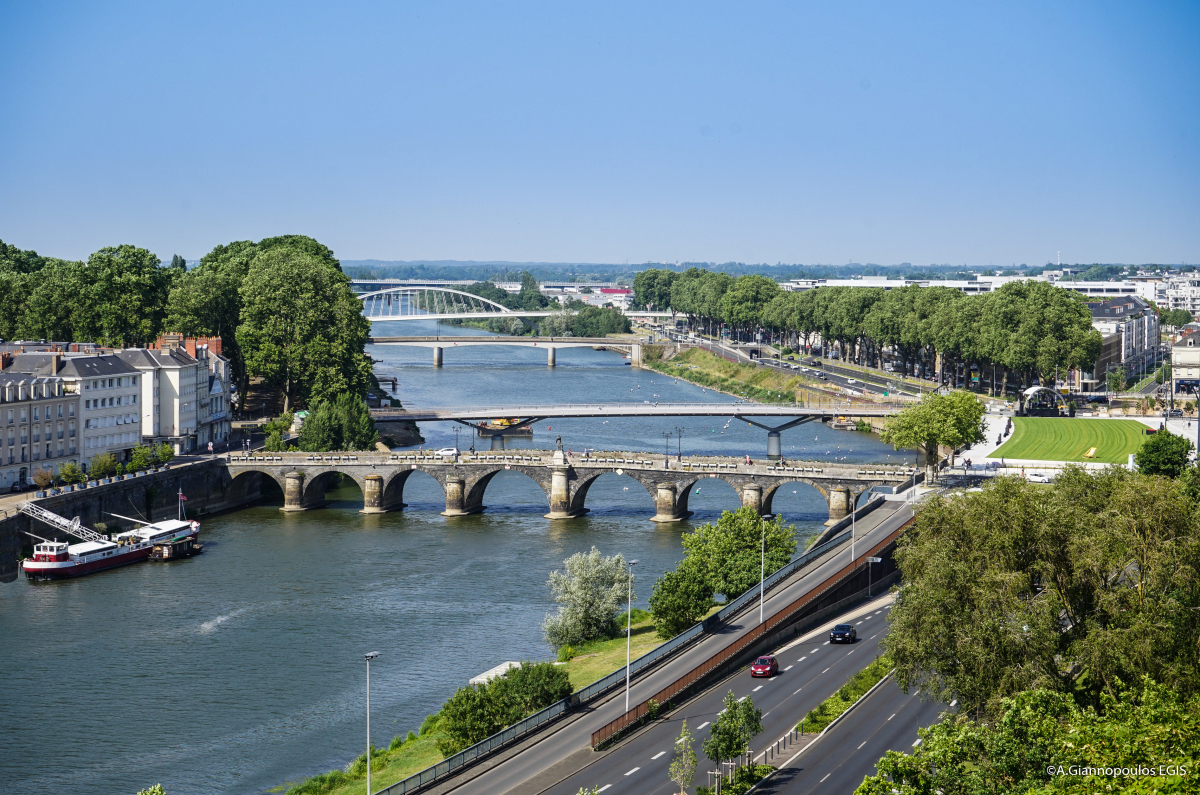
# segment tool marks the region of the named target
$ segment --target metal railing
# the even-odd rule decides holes
[[[778,630],[792,618],[795,613],[838,586],[844,578],[861,566],[864,559],[881,551],[897,538],[911,520],[890,533],[868,551],[844,567],[813,589],[770,617],[654,695],[592,734],[591,743],[594,749],[637,723],[650,713],[649,704],[653,701],[657,705],[664,705],[737,657],[756,642]]]
[[[413,792],[460,769],[561,716],[572,708],[594,700],[626,680],[623,668],[585,687],[568,697],[544,709],[425,770],[378,791],[373,795],[402,795]],[[720,612],[700,622],[630,663],[630,676],[635,677],[643,671],[695,641],[710,629],[736,614],[758,598],[759,592],[755,589],[728,603]],[[764,589],[769,590],[790,575],[849,540],[850,534],[847,530],[777,570],[764,581]]]

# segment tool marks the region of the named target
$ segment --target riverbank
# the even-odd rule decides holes
[[[776,405],[831,406],[844,404],[846,398],[824,386],[819,380],[807,378],[794,371],[786,371],[727,360],[703,348],[687,348],[669,358],[662,357],[663,346],[649,345],[643,350],[643,366],[656,372],[741,399]]]

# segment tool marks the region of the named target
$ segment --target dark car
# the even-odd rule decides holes
[[[1165,412],[1165,416],[1170,417],[1180,417],[1184,415],[1181,409],[1171,409]]]
[[[849,624],[838,624],[830,631],[830,643],[837,643],[845,642],[849,643],[855,643],[857,637],[855,628]]]
[[[750,668],[751,676],[753,677],[764,676],[769,677],[779,673],[779,668],[777,660],[773,655],[764,655],[757,658]]]

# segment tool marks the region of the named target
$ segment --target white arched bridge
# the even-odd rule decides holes
[[[536,310],[511,309],[499,303],[465,291],[439,286],[402,286],[362,294],[358,296],[362,302],[364,316],[373,321],[412,321],[526,318],[549,317],[563,310],[540,309]],[[625,312],[629,317],[668,317],[673,314],[669,311]]]

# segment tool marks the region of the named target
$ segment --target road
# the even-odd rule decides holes
[[[942,703],[922,701],[916,691],[906,695],[890,678],[820,739],[797,756],[781,764],[778,772],[755,792],[767,795],[851,795],[867,776],[875,774],[878,761],[890,750],[910,752],[918,740],[917,729],[935,723],[946,708]]]
[[[694,739],[693,746],[701,763],[694,784],[708,786],[707,771],[715,766],[703,757],[702,747],[721,708],[722,700],[730,689],[739,698],[748,697],[763,711],[763,732],[752,746],[756,753],[790,732],[803,716],[843,685],[849,678],[876,658],[881,640],[886,631],[885,614],[893,600],[890,594],[834,620],[774,651],[782,672],[773,678],[752,678],[748,669],[740,671],[615,750],[603,756],[588,767],[546,791],[547,795],[574,795],[582,788],[598,787],[602,792],[670,793],[679,791],[668,779],[668,769],[683,720],[687,721]],[[828,629],[844,620],[858,625],[860,640],[853,645],[829,645]]]
[[[536,777],[541,778],[545,771],[573,754],[589,755],[591,734],[625,712],[624,693],[618,692],[601,702],[592,705],[578,717],[510,758],[454,789],[456,795],[494,795],[507,792]],[[758,611],[750,609],[633,683],[630,704],[637,704],[652,696],[757,625]],[[765,614],[770,616],[824,582],[850,563],[850,547],[846,543],[768,593],[765,603]],[[860,557],[873,545],[886,537],[912,517],[912,509],[907,503],[888,501],[858,523],[857,551]],[[521,792],[538,790],[522,788]]]

